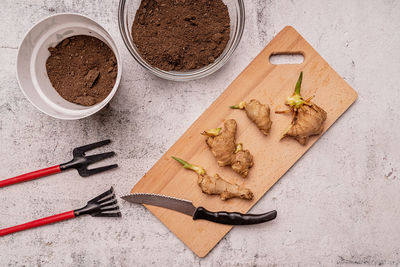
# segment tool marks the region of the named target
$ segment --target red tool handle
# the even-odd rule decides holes
[[[38,227],[44,225],[53,223],[58,222],[64,220],[75,218],[75,215],[73,210],[71,211],[70,211],[55,215],[36,220],[23,224],[3,229],[0,229],[0,236],[2,236],[10,234],[16,232],[21,231],[32,228]]]
[[[0,181],[0,187],[2,187],[22,182],[27,181],[45,176],[52,174],[61,172],[60,165],[56,165],[48,168],[43,169],[28,173],[18,176],[4,180]]]

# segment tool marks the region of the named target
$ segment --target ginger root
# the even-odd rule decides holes
[[[296,85],[294,93],[292,96],[288,97],[285,103],[291,109],[286,111],[276,111],[276,113],[285,113],[292,112],[293,116],[291,124],[283,134],[282,138],[289,136],[295,138],[300,144],[305,145],[307,142],[309,137],[313,135],[317,135],[323,132],[323,124],[327,117],[327,113],[321,108],[312,102],[310,101],[313,97],[304,100],[300,94],[300,90],[301,86],[303,73],[301,72]]]
[[[184,168],[194,171],[198,174],[198,178],[197,182],[203,193],[211,195],[219,195],[222,200],[226,200],[232,198],[238,198],[250,200],[253,198],[253,193],[248,189],[242,186],[235,184],[230,183],[222,178],[217,174],[213,176],[208,175],[203,167],[191,164],[183,160],[176,157],[171,157],[180,163],[181,163]]]
[[[261,104],[258,100],[254,99],[253,99],[248,103],[244,102],[244,101],[239,103],[238,105],[231,106],[231,108],[236,109],[244,109],[246,112],[247,116],[259,129],[264,135],[268,135],[269,134],[272,123],[271,119],[270,118],[270,109],[268,105]]]
[[[236,144],[236,135],[237,125],[236,120],[230,119],[224,122],[224,131],[220,128],[213,129],[205,131],[201,134],[207,136],[206,142],[209,147],[217,160],[218,165],[222,167],[225,166],[230,166],[237,173],[244,177],[248,175],[249,168],[253,167],[253,157],[248,150],[243,150],[243,144]]]

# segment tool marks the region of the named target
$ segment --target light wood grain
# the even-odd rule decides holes
[[[286,108],[283,104],[286,98],[292,94],[300,71],[304,72],[302,88],[302,94],[304,98],[315,95],[313,101],[327,111],[328,115],[325,125],[324,132],[336,121],[357,98],[357,94],[327,63],[292,27],[288,26],[281,31],[246,68],[221,95],[194,123],[133,188],[132,192],[158,193],[190,200],[197,206],[202,206],[213,211],[225,210],[230,211],[247,212],[317,140],[318,136],[312,137],[305,147],[289,137],[279,141],[281,134],[291,121],[291,115],[276,114],[272,111]],[[234,118],[238,124],[237,141],[243,143],[245,149],[249,149],[254,156],[255,163],[247,178],[243,179],[228,167],[218,167],[205,142],[205,138],[200,134],[203,130],[222,126],[224,120]],[[198,256],[203,257],[227,234],[232,227],[204,221],[193,221],[191,217],[169,210],[156,207],[146,206],[156,216],[181,240]],[[255,197],[253,201],[234,199],[224,202],[217,196],[209,196],[202,193],[196,182],[197,178],[196,174],[181,167],[171,156],[176,156],[198,165],[204,166],[209,174],[219,173],[224,179],[243,184],[254,192]],[[246,116],[244,111],[228,109],[230,105],[236,104],[243,100],[249,101],[252,97],[271,106],[272,127],[270,136],[264,136]],[[305,58],[303,64],[285,65],[273,65],[269,63],[270,55],[276,53],[293,53],[295,52],[303,54]]]

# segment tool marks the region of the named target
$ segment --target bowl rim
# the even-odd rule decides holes
[[[221,68],[230,58],[236,49],[240,42],[242,37],[245,25],[245,6],[243,0],[235,0],[238,5],[238,16],[240,20],[237,26],[236,32],[237,32],[236,37],[226,53],[221,57],[222,53],[217,59],[218,60],[202,68],[191,71],[185,72],[174,72],[162,70],[158,68],[154,67],[148,63],[141,57],[139,53],[135,52],[131,46],[131,44],[126,33],[130,32],[126,28],[124,22],[124,13],[127,0],[120,0],[118,8],[118,23],[121,36],[126,47],[130,53],[139,64],[144,68],[153,74],[159,77],[167,80],[178,81],[188,81],[203,78],[215,72]]]
[[[46,17],[33,24],[25,33],[19,45],[16,56],[16,62],[15,66],[16,76],[19,87],[26,99],[38,110],[49,116],[57,119],[66,120],[77,120],[85,118],[90,116],[96,113],[105,107],[111,100],[114,96],[119,87],[122,75],[122,62],[118,47],[115,40],[109,32],[103,26],[93,19],[88,16],[73,12],[62,12],[60,13],[54,14]],[[118,68],[116,81],[111,91],[104,100],[94,105],[89,107],[93,109],[88,112],[86,110],[82,110],[87,112],[71,117],[59,116],[56,114],[52,114],[44,110],[37,105],[26,93],[24,88],[21,83],[20,78],[20,67],[19,60],[21,52],[21,48],[23,43],[31,31],[40,24],[49,19],[55,17],[60,16],[70,15],[81,17],[85,18],[96,24],[99,27],[109,36],[106,37],[113,42],[113,47],[108,45],[115,55],[117,60],[117,64]],[[96,30],[90,29],[92,31],[96,31],[99,35],[104,36]],[[31,60],[32,56],[31,53],[29,61]],[[99,105],[96,107],[94,106]]]

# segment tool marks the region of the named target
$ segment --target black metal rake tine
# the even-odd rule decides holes
[[[116,199],[113,187],[112,187],[107,191],[94,198],[87,202],[86,206],[80,209],[74,210],[75,216],[78,216],[88,214],[95,217],[122,217],[122,215],[119,211],[119,207]]]
[[[117,206],[113,206],[115,207],[107,207],[99,209],[101,210],[101,212],[111,211],[118,210],[119,210],[119,207]]]
[[[105,140],[90,144],[75,148],[73,151],[73,155],[74,157],[79,156],[84,156],[87,151],[103,146],[110,143],[112,141],[109,139],[107,139]]]
[[[113,165],[109,165],[97,168],[92,169],[88,169],[84,167],[78,169],[79,174],[84,177],[87,177],[91,175],[95,174],[112,169],[118,167],[118,165],[116,164],[111,164]]]
[[[100,200],[109,195],[113,195],[115,196],[113,187],[110,188],[110,189],[103,193],[88,201],[88,203],[95,203]]]
[[[98,202],[102,208],[103,207],[117,204],[118,203],[117,199],[113,197],[114,198],[108,199],[110,200]]]
[[[122,217],[122,214],[119,212],[114,212],[112,213],[98,213],[91,216],[95,217]]]
[[[86,160],[88,165],[102,160],[108,158],[109,158],[115,155],[115,152],[111,151],[113,152],[109,152],[103,153],[87,156],[85,156]]]
[[[107,203],[115,199],[116,199],[116,198],[115,194],[111,194],[111,195],[106,196],[101,199],[100,199],[97,201],[95,202],[98,204],[104,204],[105,202]]]

